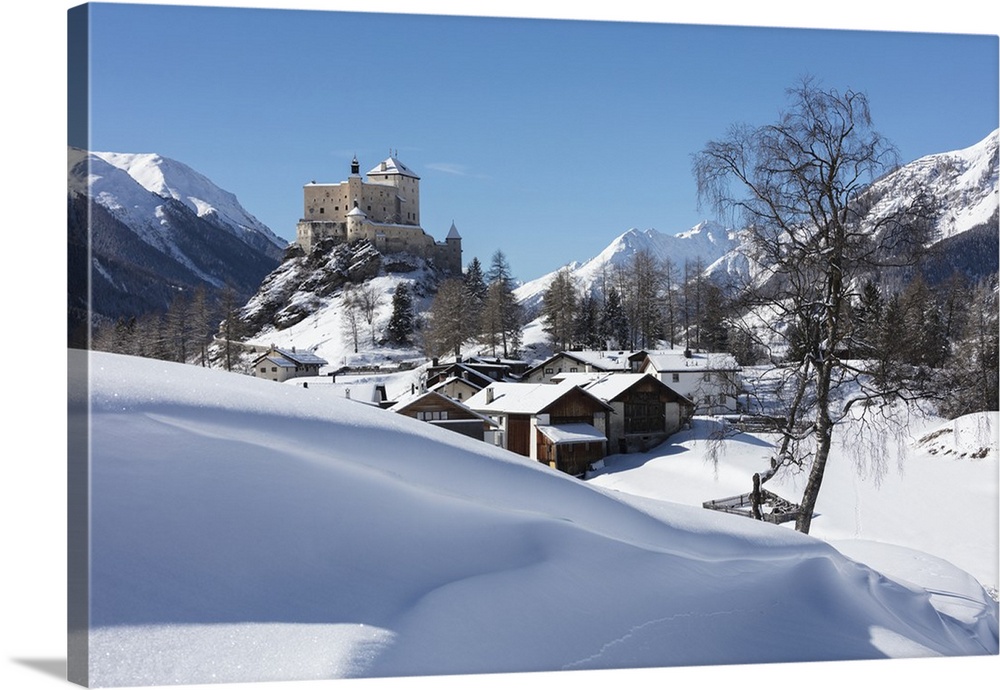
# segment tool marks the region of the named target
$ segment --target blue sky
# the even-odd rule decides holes
[[[352,155],[368,170],[391,151],[421,176],[422,224],[429,233],[442,240],[453,220],[464,238],[464,262],[477,255],[485,263],[497,248],[505,252],[516,277],[528,281],[571,261],[588,259],[630,227],[681,233],[711,214],[697,206],[690,156],[736,121],[759,125],[773,120],[785,103],[785,89],[810,74],[827,87],[867,92],[877,128],[898,146],[902,161],[974,144],[998,127],[998,43],[995,29],[984,23],[981,35],[860,30],[792,29],[565,19],[539,19],[208,7],[99,4],[92,6],[91,149],[137,153],[153,152],[185,162],[237,196],[244,207],[278,234],[290,240],[302,211],[302,185],[308,181],[337,182],[346,179]]]

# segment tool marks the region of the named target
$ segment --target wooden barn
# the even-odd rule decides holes
[[[609,444],[609,453],[628,453],[645,451],[660,444],[690,421],[695,409],[694,402],[680,394],[651,374],[617,373],[594,378],[581,386],[588,392],[610,405],[614,412],[608,416],[609,424],[605,429]]]

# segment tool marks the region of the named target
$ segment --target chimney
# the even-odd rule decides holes
[[[494,400],[494,391],[491,385],[486,388],[486,403],[491,404]]]

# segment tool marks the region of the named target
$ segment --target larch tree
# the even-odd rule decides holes
[[[478,333],[478,313],[474,306],[474,299],[463,280],[459,278],[450,278],[443,281],[439,286],[430,308],[429,321],[425,335],[425,348],[428,355],[435,358],[447,354],[460,355],[463,344]]]
[[[863,278],[882,267],[912,263],[915,253],[925,244],[935,209],[926,194],[918,193],[875,215],[868,213],[879,200],[872,183],[896,164],[894,147],[873,128],[867,96],[860,91],[825,90],[808,77],[789,91],[790,107],[772,124],[761,126],[733,125],[724,138],[710,142],[694,156],[693,167],[700,199],[723,213],[739,216],[747,236],[749,258],[761,269],[746,290],[746,305],[766,311],[770,324],[798,323],[797,357],[782,363],[790,384],[783,438],[769,468],[758,477],[764,482],[785,465],[798,465],[808,472],[795,529],[808,534],[830,455],[836,425],[855,404],[884,402],[900,394],[874,387],[864,371],[842,356],[850,333],[850,305],[859,298]],[[834,388],[850,379],[859,394],[841,402]],[[776,330],[765,344],[772,346],[787,334]]]
[[[568,269],[564,267],[558,271],[543,296],[543,301],[541,313],[543,322],[543,330],[548,333],[552,346],[557,350],[568,350],[573,343],[579,298],[578,291],[574,278]]]

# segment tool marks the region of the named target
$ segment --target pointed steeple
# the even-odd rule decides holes
[[[454,220],[451,225],[450,229],[445,240],[461,239],[461,236],[458,231],[455,225]]]

